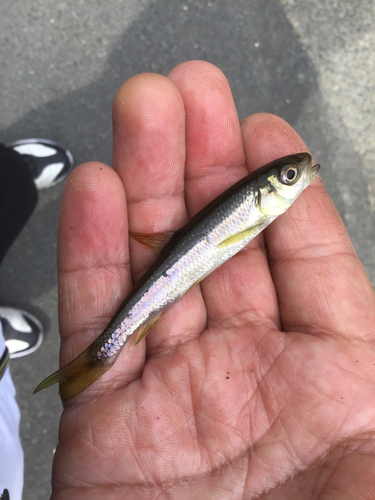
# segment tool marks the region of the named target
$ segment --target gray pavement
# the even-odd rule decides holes
[[[267,111],[279,114],[298,130],[322,167],[322,177],[348,229],[360,258],[374,285],[375,281],[375,230],[373,222],[375,207],[375,65],[373,51],[375,44],[375,6],[371,0],[356,3],[349,0],[287,0],[273,1],[251,0],[172,1],[126,0],[91,1],[85,0],[2,0],[0,7],[0,141],[5,142],[25,137],[46,137],[68,145],[78,163],[89,160],[111,161],[111,103],[117,89],[124,80],[137,73],[147,71],[166,73],[176,64],[191,59],[206,59],[221,68],[230,82],[240,118],[257,111]],[[37,353],[12,361],[11,367],[22,415],[21,434],[25,452],[25,481],[24,500],[46,499],[50,493],[50,474],[61,406],[55,390],[45,391],[32,398],[31,393],[38,381],[57,368],[58,344],[56,261],[56,237],[61,185],[40,193],[39,204],[29,223],[10,251],[0,269],[0,304],[25,308],[42,319],[46,332],[45,340]]]

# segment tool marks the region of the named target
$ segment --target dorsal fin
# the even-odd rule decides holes
[[[130,235],[137,241],[147,246],[157,253],[160,253],[161,251],[171,238],[176,231],[167,231],[163,232],[155,233],[148,234],[150,233],[144,233],[130,232]]]

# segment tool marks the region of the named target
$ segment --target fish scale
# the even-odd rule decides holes
[[[122,346],[134,332],[134,331],[157,312],[164,309],[172,304],[186,293],[191,288],[245,246],[254,236],[250,236],[227,248],[219,249],[218,244],[234,233],[245,229],[251,225],[253,219],[259,216],[259,211],[254,203],[253,189],[248,189],[246,195],[242,196],[242,203],[236,207],[235,199],[232,204],[233,212],[218,224],[212,221],[212,227],[207,231],[207,225],[201,224],[201,231],[195,230],[194,238],[200,240],[180,258],[178,246],[169,259],[164,263],[171,266],[165,271],[161,269],[147,280],[139,292],[139,296],[134,298],[135,304],[129,311],[122,311],[121,315],[114,321],[120,326],[113,326],[114,332],[108,331],[108,339],[103,339],[104,344],[96,354],[100,357],[109,357],[115,355]],[[269,218],[268,223],[272,222],[273,218]],[[120,337],[122,343],[117,343]],[[237,197],[238,201],[241,201],[241,197]],[[180,243],[181,247],[185,242]]]
[[[316,176],[320,165],[311,165],[311,156],[307,153],[296,153],[276,160],[260,168],[239,181],[206,206],[178,231],[176,231],[161,251],[159,257],[124,300],[120,308],[102,334],[93,342],[76,358],[67,365],[45,379],[36,389],[34,393],[60,381],[60,394],[63,400],[69,399],[77,395],[112,366],[124,346],[137,331],[135,345],[152,329],[166,309],[180,298],[189,290],[234,255],[289,207]],[[161,235],[137,235],[137,240],[159,249]]]

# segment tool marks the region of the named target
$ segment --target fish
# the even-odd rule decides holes
[[[320,168],[318,164],[312,165],[312,156],[305,152],[288,155],[270,162],[241,179],[207,205],[178,230],[152,234],[130,233],[134,239],[150,247],[158,253],[158,258],[134,286],[102,333],[79,355],[69,363],[42,381],[35,390],[34,394],[56,383],[60,382],[60,398],[65,401],[75,397],[105,373],[114,364],[125,344],[134,336],[133,348],[151,331],[169,307],[187,292],[244,247],[279,216],[285,212],[317,175]]]

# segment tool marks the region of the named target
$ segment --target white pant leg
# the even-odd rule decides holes
[[[20,412],[15,399],[15,391],[8,366],[0,382],[0,496],[5,488],[9,490],[10,500],[22,500],[24,457],[19,434]],[[0,358],[4,352],[5,343],[0,322]]]

